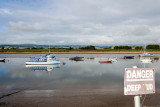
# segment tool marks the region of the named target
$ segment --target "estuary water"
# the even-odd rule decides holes
[[[0,104],[6,106],[49,106],[65,106],[70,107],[75,106],[84,107],[88,107],[92,106],[97,107],[101,106],[110,107],[134,107],[134,96],[128,96],[124,95],[124,76],[125,68],[131,68],[136,65],[139,68],[155,68],[155,84],[156,94],[142,95],[141,100],[142,105],[149,106],[156,106],[160,105],[159,98],[160,100],[160,61],[157,59],[152,62],[154,63],[142,63],[139,58],[137,54],[130,54],[128,55],[136,57],[133,59],[124,59],[123,57],[128,54],[56,54],[55,55],[58,59],[65,63],[64,65],[60,64],[61,65],[36,66],[26,66],[24,62],[30,60],[30,57],[37,56],[42,56],[42,54],[0,54],[0,58],[4,58],[7,60],[4,62],[0,62]],[[107,58],[115,56],[117,57],[118,61],[111,64],[100,64],[99,61],[102,60],[107,60]],[[85,57],[83,61],[79,61],[69,60],[69,58],[77,56]],[[156,54],[157,57],[160,57],[160,55]]]

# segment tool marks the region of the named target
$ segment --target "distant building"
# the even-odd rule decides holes
[[[13,47],[5,46],[4,49],[11,49]]]
[[[104,49],[101,47],[94,47],[97,49]]]
[[[18,47],[18,49],[25,49],[27,47]]]

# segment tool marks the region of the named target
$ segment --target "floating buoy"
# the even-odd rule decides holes
[[[62,65],[65,65],[65,62],[62,62]]]

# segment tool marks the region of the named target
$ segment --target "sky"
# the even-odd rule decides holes
[[[160,0],[0,0],[0,44],[33,44],[48,45],[49,43],[53,45],[115,45],[146,44],[160,44]]]

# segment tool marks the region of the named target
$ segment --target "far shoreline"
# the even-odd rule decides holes
[[[50,54],[140,54],[140,52],[50,52]],[[48,52],[0,52],[0,54],[48,54]],[[160,54],[160,52],[149,52],[147,53],[156,54]]]

